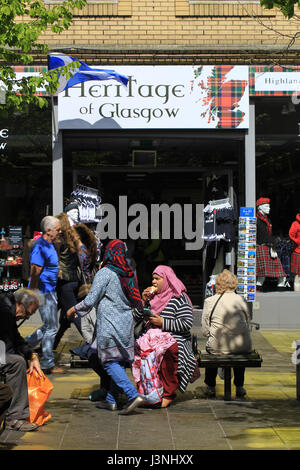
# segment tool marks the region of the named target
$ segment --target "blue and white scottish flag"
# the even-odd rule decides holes
[[[60,74],[59,79],[59,86],[55,93],[59,93],[79,83],[91,80],[108,80],[113,79],[121,83],[126,86],[129,80],[129,78],[116,72],[117,71],[111,70],[97,69],[89,67],[88,65],[81,61],[70,56],[66,55],[62,53],[50,53],[48,56],[48,69],[49,71],[69,64],[76,61],[82,64],[74,69],[70,69],[69,72],[73,75],[71,78],[67,78],[63,75]]]

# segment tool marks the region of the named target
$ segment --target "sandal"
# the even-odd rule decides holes
[[[7,421],[5,425],[5,429],[8,430],[13,430],[17,431],[26,432],[34,431],[39,427],[37,424],[31,423],[24,419],[19,420]]]

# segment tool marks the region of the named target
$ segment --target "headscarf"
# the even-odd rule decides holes
[[[172,268],[164,265],[158,265],[152,273],[158,275],[164,279],[162,291],[154,296],[154,298],[150,301],[151,311],[156,314],[160,314],[168,304],[172,297],[179,298],[183,292],[186,296],[192,308],[192,303],[190,299],[186,293],[186,288],[184,284],[178,278]]]
[[[123,241],[116,239],[109,242],[106,248],[101,268],[105,267],[113,271],[118,275],[123,291],[130,302],[133,308],[138,308],[139,310],[143,310],[143,306],[139,290],[138,283],[136,276],[134,272],[130,267],[127,262],[126,257],[126,245]]]

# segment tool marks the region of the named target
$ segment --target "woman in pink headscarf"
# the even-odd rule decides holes
[[[183,393],[198,367],[192,350],[191,333],[190,333],[193,323],[193,310],[191,301],[187,295],[185,286],[177,277],[172,268],[160,264],[154,271],[152,275],[152,286],[144,290],[142,297],[144,302],[150,301],[151,312],[155,314],[155,317],[149,316],[149,328],[159,328],[164,332],[169,332],[176,341],[166,351],[160,366],[160,377],[162,381],[164,390],[161,407],[167,407],[173,400],[176,396],[176,389]]]

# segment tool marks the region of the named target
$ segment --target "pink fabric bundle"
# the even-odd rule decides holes
[[[151,311],[155,314],[160,314],[170,301],[173,296],[179,298],[184,291],[192,307],[192,303],[186,293],[186,288],[184,284],[178,278],[172,268],[164,265],[158,265],[153,272],[153,274],[156,274],[164,279],[163,288],[160,293],[155,295],[153,299],[150,301]]]
[[[165,353],[168,348],[176,342],[176,341],[169,332],[162,332],[161,329],[155,328],[151,328],[141,337],[136,341],[135,348],[135,356],[134,361],[132,365],[132,372],[134,380],[137,384],[140,382],[140,370],[141,360],[140,356],[145,352],[149,352],[155,350],[157,363],[159,367]]]

